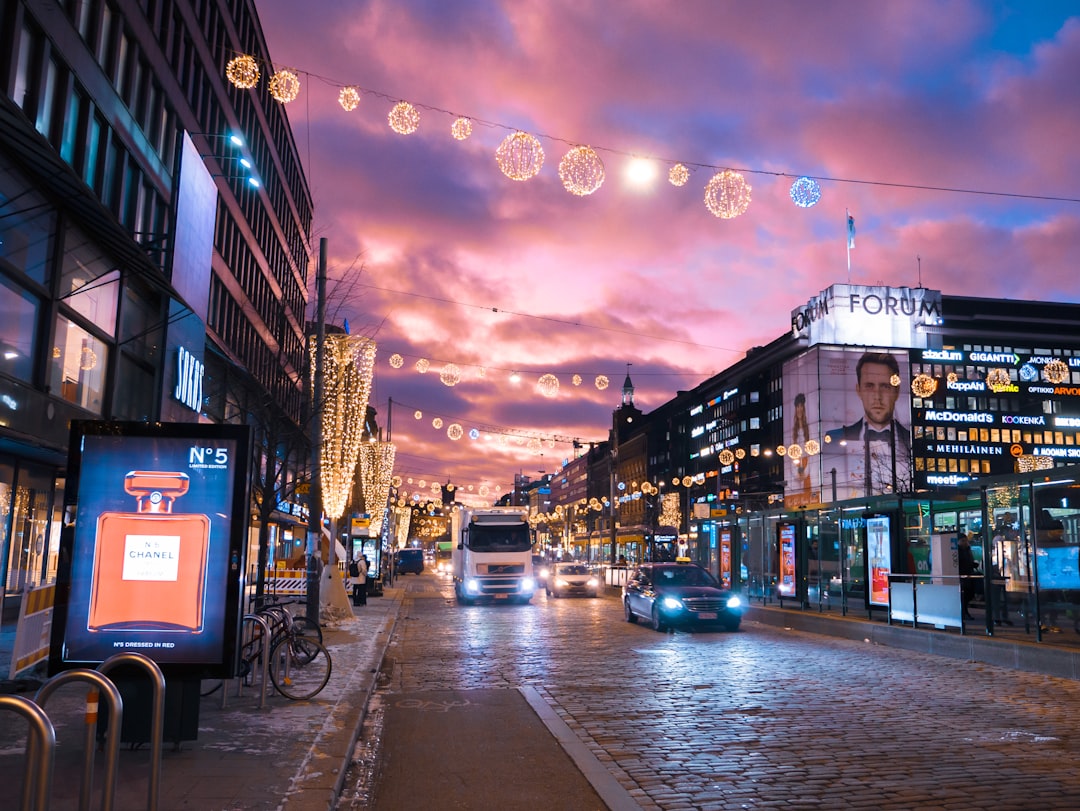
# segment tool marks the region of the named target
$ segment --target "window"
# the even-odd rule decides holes
[[[45,199],[34,191],[25,180],[10,167],[0,165],[0,262],[10,269],[20,271],[30,279],[42,285],[47,285],[49,281],[49,260],[56,228],[55,212]]]
[[[50,391],[68,401],[96,414],[101,414],[109,348],[106,344],[74,322],[62,316],[58,316],[55,329],[55,342],[53,347],[49,373]]]
[[[69,227],[62,264],[59,295],[64,303],[108,335],[115,334],[117,307],[120,283],[120,273],[108,257],[103,256],[100,249],[78,228]]]
[[[34,366],[34,337],[37,333],[37,326],[40,304],[37,298],[0,274],[0,371],[21,380],[31,383]]]

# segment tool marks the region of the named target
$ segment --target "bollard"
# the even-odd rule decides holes
[[[111,657],[96,668],[99,673],[106,674],[117,666],[125,664],[135,665],[146,671],[152,683],[153,701],[151,724],[151,755],[147,810],[157,811],[159,803],[160,770],[164,730],[164,714],[166,685],[163,673],[157,663],[145,655],[135,652],[124,652]]]
[[[51,781],[55,751],[55,733],[53,725],[42,708],[23,696],[0,695],[0,711],[5,709],[23,716],[29,724],[25,754],[26,758],[22,796],[20,811],[47,811],[50,799]]]

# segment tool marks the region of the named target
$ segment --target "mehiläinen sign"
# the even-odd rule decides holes
[[[810,346],[820,343],[841,345],[880,346],[927,349],[927,332],[920,327],[940,324],[942,320],[941,292],[924,288],[888,287],[838,284],[830,287],[808,301],[805,307],[794,309],[791,314],[791,328],[794,337],[807,340]]]

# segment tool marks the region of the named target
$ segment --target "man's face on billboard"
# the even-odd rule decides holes
[[[879,429],[888,426],[892,419],[895,405],[898,399],[899,389],[891,382],[892,372],[888,365],[876,363],[865,363],[861,371],[861,378],[857,384],[857,391],[864,408],[865,416],[870,425]]]

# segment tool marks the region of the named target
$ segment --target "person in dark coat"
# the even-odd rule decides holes
[[[969,610],[969,604],[974,595],[975,589],[975,577],[977,570],[973,554],[968,537],[965,532],[960,532],[957,541],[958,567],[961,581],[962,612],[965,619],[972,619]]]

